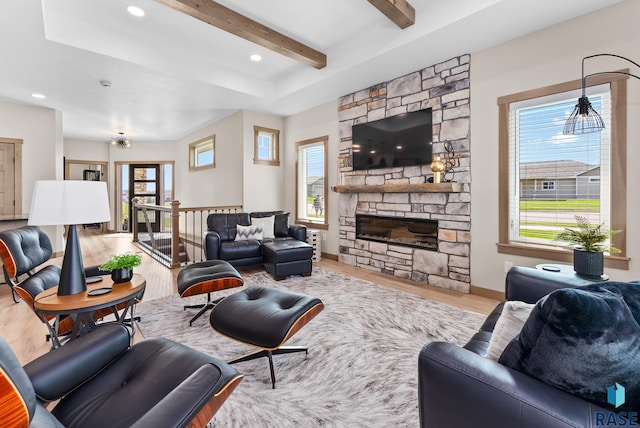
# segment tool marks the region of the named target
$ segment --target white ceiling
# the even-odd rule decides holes
[[[333,100],[341,96],[465,53],[472,53],[591,11],[614,4],[621,0],[408,0],[416,11],[416,23],[402,31],[366,0],[217,0],[222,4],[327,55],[327,67],[318,70],[260,47],[151,0],[1,0],[0,9],[0,99],[49,107],[63,112],[63,130],[65,138],[105,141],[121,131],[134,140],[158,141],[176,140],[239,109],[258,111],[287,116]],[[137,5],[147,13],[141,18],[132,17],[126,10],[127,5]],[[251,62],[248,57],[255,52],[264,57],[260,63]],[[46,99],[36,100],[30,96],[35,92],[46,94]],[[110,90],[100,86],[100,79],[112,82]]]

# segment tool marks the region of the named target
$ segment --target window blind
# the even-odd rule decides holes
[[[562,135],[564,124],[580,96],[580,91],[572,91],[511,103],[509,117],[509,178],[510,240],[515,241],[561,245],[553,240],[556,232],[575,223],[575,214],[587,217],[592,224],[609,223],[610,201],[610,143],[611,105],[609,84],[587,88],[587,95],[595,110],[600,113],[605,123],[605,131],[581,135]]]

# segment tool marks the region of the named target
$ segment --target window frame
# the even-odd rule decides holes
[[[254,164],[278,166],[280,165],[279,154],[280,151],[279,146],[279,136],[280,132],[279,130],[258,126],[254,126],[254,156],[253,160]],[[263,159],[259,157],[259,137],[261,133],[270,134],[272,143],[269,151],[271,156],[269,159]]]
[[[541,181],[541,190],[556,190],[556,181],[554,180],[548,180],[544,181]]]
[[[319,137],[296,142],[296,150],[295,154],[296,158],[295,195],[295,209],[296,224],[300,224],[310,228],[326,230],[329,228],[328,217],[329,208],[328,199],[328,143],[329,137],[327,135]],[[299,153],[301,147],[307,145],[316,144],[318,143],[322,143],[324,156],[324,180],[323,185],[324,207],[323,205],[324,218],[322,222],[318,222],[310,221],[305,218],[301,218],[299,210],[300,196],[300,189],[298,184],[300,180],[300,176]]]
[[[206,169],[215,168],[215,134],[189,144],[189,172],[198,171]],[[202,165],[197,165],[197,159],[199,151],[198,149],[204,147],[208,147],[211,146],[212,156],[212,162]]]
[[[610,197],[612,209],[610,215],[612,230],[622,230],[612,238],[612,245],[621,250],[619,254],[605,255],[605,267],[628,270],[629,266],[629,259],[626,255],[626,208],[627,204],[626,188],[627,118],[627,76],[619,75],[600,75],[589,78],[587,86],[610,84],[611,102],[611,179]],[[574,258],[571,250],[553,246],[511,242],[509,238],[510,214],[509,209],[509,107],[511,103],[579,89],[582,87],[582,79],[571,81],[500,97],[497,101],[499,112],[499,218],[498,253],[560,261],[570,263]]]

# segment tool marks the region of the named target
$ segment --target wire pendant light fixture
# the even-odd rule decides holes
[[[112,137],[110,143],[111,145],[121,149],[125,149],[132,148],[133,142],[129,139],[125,138],[124,133],[120,131],[118,137]]]
[[[582,59],[582,93],[573,111],[567,120],[564,127],[563,134],[573,135],[593,133],[602,131],[605,127],[604,121],[598,112],[592,106],[586,94],[586,79],[594,76],[608,74],[618,74],[625,75],[639,79],[639,76],[623,71],[611,71],[592,73],[585,76],[584,69],[585,60],[596,57],[607,56],[619,58],[628,62],[640,68],[640,64],[619,55],[613,54],[594,54],[586,57]]]

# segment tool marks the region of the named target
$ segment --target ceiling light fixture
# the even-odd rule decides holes
[[[623,71],[609,71],[593,73],[586,75],[584,73],[584,64],[586,59],[603,56],[608,56],[622,59],[640,68],[640,64],[619,55],[613,54],[596,54],[582,58],[582,93],[573,111],[567,120],[564,127],[563,134],[573,135],[593,133],[602,131],[605,127],[603,119],[592,106],[586,94],[586,79],[590,77],[607,74],[621,74],[640,79],[639,76]]]
[[[134,6],[129,6],[128,5],[127,10],[131,15],[138,17],[141,17],[145,15],[145,12],[140,7]]]
[[[38,93],[32,93],[31,95],[33,98],[42,99],[46,98],[46,96],[42,94]]]
[[[115,147],[122,149],[132,148],[132,141],[126,138],[125,137],[123,132],[119,132],[119,133],[118,137],[115,137],[111,139],[110,144]]]
[[[255,62],[258,62],[262,60],[262,59],[261,55],[256,54],[252,54],[250,57],[251,60]]]

